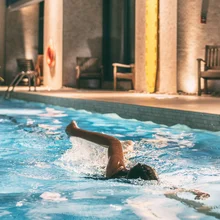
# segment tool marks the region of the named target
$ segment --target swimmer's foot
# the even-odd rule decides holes
[[[73,130],[78,128],[76,121],[75,123],[75,121],[71,121],[69,125],[66,127],[65,131],[67,135],[71,136],[73,131],[75,131]]]

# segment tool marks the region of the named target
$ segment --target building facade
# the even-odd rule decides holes
[[[136,74],[135,85],[135,90],[140,91],[164,93],[174,93],[181,92],[193,94],[197,92],[197,58],[204,58],[205,49],[205,45],[220,45],[219,22],[220,17],[219,8],[219,0],[136,0],[131,4],[134,12],[134,58]],[[44,58],[44,85],[52,89],[58,89],[64,86],[76,87],[76,74],[75,69],[77,56],[92,56],[97,57],[103,60],[103,52],[107,46],[103,42],[104,30],[111,30],[113,35],[119,33],[124,36],[123,30],[116,18],[119,18],[121,7],[118,2],[123,2],[128,5],[131,0],[89,0],[44,0],[43,34],[43,50],[45,55],[49,45],[52,42],[56,56],[56,64],[53,70],[47,66],[46,58]],[[2,0],[0,3],[0,47],[0,76],[6,79],[7,84],[11,81],[17,70],[16,59],[21,57],[36,60],[39,53],[39,31],[42,31],[39,25],[40,15],[40,8],[41,0],[19,0],[7,7],[6,1]],[[112,31],[112,26],[105,22],[104,18],[108,12],[105,7],[111,7],[112,19],[115,18],[115,30]],[[213,91],[220,91],[220,82],[216,81],[210,82],[208,86]],[[111,77],[107,77],[103,88],[109,88],[108,80],[111,84]],[[155,90],[150,89],[149,80],[152,85],[152,77],[155,78]],[[106,6],[107,2],[110,6]]]

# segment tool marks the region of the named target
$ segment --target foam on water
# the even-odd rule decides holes
[[[41,198],[45,200],[53,201],[57,202],[66,201],[68,200],[66,198],[61,196],[59,193],[53,192],[45,192],[39,196],[41,197]]]
[[[0,109],[0,115],[38,115],[43,113],[43,111],[42,110],[26,109]]]
[[[81,191],[77,191],[73,193],[73,197],[71,198],[76,199],[106,199],[106,196],[96,196],[92,194],[94,193],[90,192]]]
[[[62,157],[56,162],[56,164],[68,170],[74,171],[76,173],[81,174],[92,175],[99,174],[103,175],[105,171],[105,167],[107,163],[107,149],[103,147],[90,142],[80,138],[73,137],[70,139],[72,144],[72,148],[66,151]]]
[[[170,127],[173,129],[177,129],[183,131],[190,131],[191,129],[191,128],[185,125],[179,124],[177,124]]]
[[[102,115],[109,117],[108,118],[116,119],[119,120],[120,118],[120,120],[124,119],[117,114],[115,113],[107,113]]]

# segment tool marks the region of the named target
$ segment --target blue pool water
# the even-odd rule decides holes
[[[43,104],[13,100],[0,102],[0,219],[111,219],[213,219],[220,218],[220,132],[211,132],[199,130],[194,130],[182,125],[169,127],[148,122],[143,122],[132,119],[124,119],[114,114],[100,114]],[[65,127],[71,120],[75,120],[81,128],[113,135],[121,140],[131,140],[135,142],[134,151],[126,154],[127,164],[131,166],[139,162],[148,164],[156,168],[160,178],[160,184],[138,180],[104,180],[98,177],[104,176],[107,159],[107,150],[99,146],[72,138],[70,140],[65,133]],[[189,193],[178,193],[180,200],[169,198],[163,195],[173,187],[192,189],[199,189],[208,193],[212,196],[205,200],[198,201]]]

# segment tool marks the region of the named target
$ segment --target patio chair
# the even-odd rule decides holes
[[[129,65],[118,63],[113,63],[112,66],[113,64],[113,69],[114,85],[114,90],[116,90],[117,84],[117,79],[124,80],[130,80],[131,82],[131,88],[134,89],[135,77],[135,68],[134,64],[129,64]],[[125,69],[129,70],[125,72],[121,70],[125,68]]]
[[[205,58],[204,60],[200,58],[197,59],[198,65],[198,94],[200,97],[201,93],[201,79],[205,80],[204,81],[204,93],[207,94],[208,92],[208,80],[220,80],[220,58],[219,60],[220,52],[220,45],[206,45],[205,48]],[[202,70],[202,61],[204,64],[204,70]]]
[[[76,60],[76,65],[77,63],[76,70],[76,82],[77,88],[80,88],[80,80],[87,80],[94,79],[99,80],[99,87],[102,88],[103,76],[103,68],[101,64],[100,66],[100,62],[98,58],[90,57],[77,57]]]

